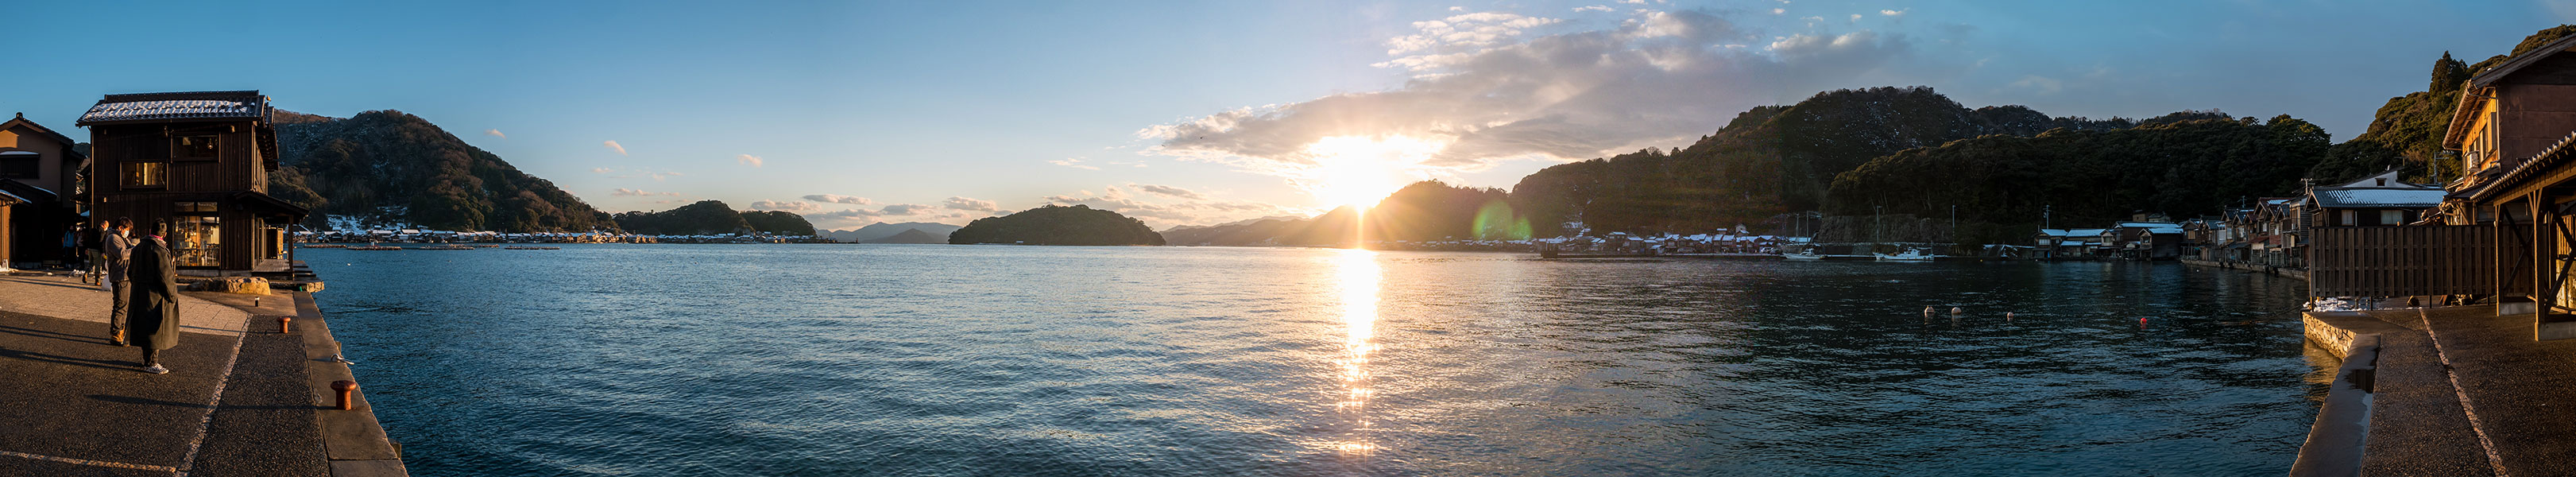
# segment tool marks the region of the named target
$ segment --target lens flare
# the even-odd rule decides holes
[[[1299,187],[1316,197],[1327,208],[1347,206],[1367,208],[1410,182],[1430,178],[1424,162],[1445,147],[1445,143],[1402,135],[1382,136],[1336,136],[1323,138],[1307,146],[1305,151],[1313,164],[1302,170],[1294,181]]]

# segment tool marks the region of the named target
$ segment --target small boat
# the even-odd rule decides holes
[[[1919,249],[1910,248],[1898,254],[1874,253],[1877,261],[1910,262],[1928,262],[1934,260],[1934,256],[1923,252],[1923,250]]]
[[[457,245],[438,245],[434,246],[430,246],[418,247],[419,250],[472,250],[476,248],[474,247]]]
[[[1786,260],[1801,261],[1814,261],[1823,260],[1824,256],[1816,253],[1811,250],[1794,253],[1780,255]]]
[[[508,246],[510,247],[502,247],[507,250],[560,250],[560,247],[546,246]]]
[[[352,246],[344,247],[348,250],[403,250],[403,247],[393,246],[384,246],[375,243],[371,243],[366,246]]]
[[[312,248],[316,249],[329,248],[347,248],[347,245],[337,244],[308,244],[301,246],[304,248]]]

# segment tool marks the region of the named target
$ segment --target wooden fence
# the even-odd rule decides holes
[[[2427,295],[2495,295],[2499,247],[2523,248],[2522,244],[2498,244],[2498,228],[2491,225],[2438,225],[2434,226],[2384,226],[2320,227],[2310,229],[2309,283],[2311,296],[2360,296],[2383,297]],[[2517,249],[2506,256],[2518,261],[2530,261],[2529,253]]]

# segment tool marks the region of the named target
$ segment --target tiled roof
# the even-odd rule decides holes
[[[205,120],[266,120],[268,116],[267,100],[256,91],[220,91],[212,92],[160,93],[108,95],[80,117],[77,125],[84,126],[112,123]]]

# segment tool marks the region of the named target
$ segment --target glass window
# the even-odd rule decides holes
[[[127,162],[122,164],[123,185],[127,187],[167,187],[169,162]]]
[[[40,154],[21,152],[0,153],[0,178],[17,179],[37,179],[41,171]]]
[[[188,159],[215,159],[217,155],[217,135],[188,135],[174,137],[173,150],[173,158]]]
[[[168,242],[174,251],[176,265],[188,267],[213,267],[221,265],[219,251],[221,243],[220,218],[212,215],[215,210],[215,202],[179,202],[176,208],[180,215],[174,218],[172,237],[168,237]]]
[[[2404,212],[2399,210],[2382,210],[2380,216],[2381,225],[2404,225]]]
[[[2340,212],[2340,222],[2334,225],[2351,226],[2359,225],[2359,220],[2358,211],[2350,210],[2345,210]]]

